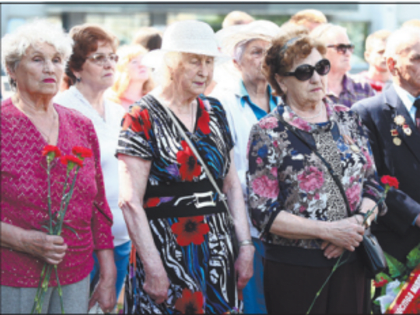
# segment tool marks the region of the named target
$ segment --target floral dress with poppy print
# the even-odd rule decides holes
[[[266,247],[268,259],[280,262],[292,262],[291,253],[296,253],[296,261],[308,254],[313,254],[318,250],[320,259],[319,264],[332,264],[322,254],[320,239],[289,239],[270,233],[272,223],[281,210],[297,216],[313,220],[328,221],[336,221],[348,217],[343,197],[325,165],[311,150],[279,121],[280,116],[296,130],[312,147],[316,147],[318,151],[330,165],[341,181],[352,212],[356,213],[364,197],[369,198],[376,202],[380,199],[383,189],[378,183],[374,161],[369,143],[357,114],[342,105],[333,105],[325,100],[325,105],[329,120],[323,124],[311,124],[296,115],[289,106],[280,105],[271,113],[259,121],[250,132],[248,156],[249,162],[248,184],[249,194],[249,209],[252,223],[260,231],[260,238]],[[290,253],[289,257],[281,257],[277,254],[279,250]],[[308,266],[315,262],[314,261],[300,261],[299,264]],[[355,145],[346,144],[344,137],[350,137]],[[385,213],[386,207],[383,203],[380,207],[381,214]],[[297,247],[306,251],[298,252]]]
[[[199,214],[181,215],[182,210],[191,206],[194,201],[190,194],[208,181],[206,174],[195,156],[172,122],[165,109],[150,93],[133,105],[123,119],[117,154],[125,154],[152,161],[144,201],[144,205],[155,244],[160,254],[170,281],[167,301],[159,305],[143,290],[145,275],[140,258],[133,247],[130,260],[129,271],[126,279],[124,313],[172,314],[193,313],[215,313],[219,314],[232,312],[241,308],[236,288],[233,247],[229,232],[228,218],[226,212]],[[221,105],[215,98],[198,98],[196,125],[193,133],[189,132],[179,120],[180,124],[206,163],[215,180],[222,184],[230,166],[229,154],[233,146],[225,113]],[[163,217],[155,214],[166,212]]]

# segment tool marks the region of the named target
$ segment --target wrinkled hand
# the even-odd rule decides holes
[[[238,279],[237,286],[238,290],[242,290],[246,285],[253,274],[253,263],[255,248],[252,246],[241,246],[240,248],[238,257],[235,262],[235,269]]]
[[[63,260],[66,251],[68,247],[64,242],[64,239],[60,236],[53,235],[49,235],[45,233],[40,231],[31,230],[24,233],[26,234],[22,241],[22,245],[26,252],[32,255],[40,258],[50,264],[57,265]]]
[[[145,282],[143,287],[145,292],[154,300],[156,304],[161,304],[167,299],[168,295],[168,291],[170,284],[165,268],[163,266],[161,260],[159,264],[158,262],[153,268],[149,268],[149,270],[145,270]]]
[[[363,239],[364,229],[357,221],[356,217],[352,217],[344,219],[338,221],[330,222],[330,227],[329,225],[327,236],[324,240],[335,245],[337,247],[341,247],[348,250],[352,252],[360,243]],[[330,250],[336,252],[336,249],[331,248]]]
[[[115,307],[116,303],[116,294],[115,281],[115,277],[111,278],[100,278],[98,283],[94,290],[90,299],[88,309],[91,309],[97,302],[104,313],[109,313],[113,311]]]
[[[326,241],[324,241],[321,246],[321,249],[324,250],[324,256],[328,258],[329,259],[333,258],[337,258],[346,250],[342,247],[339,247]]]

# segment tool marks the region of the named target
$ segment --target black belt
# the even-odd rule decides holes
[[[167,185],[161,183],[159,186],[153,186],[148,183],[144,199],[146,202],[149,198],[164,197],[174,197],[171,201],[158,206],[145,208],[146,216],[150,219],[174,217],[182,217],[206,215],[226,212],[226,208],[221,200],[219,200],[219,197],[213,186],[209,180],[202,180],[198,182],[181,182],[174,184],[174,183]],[[222,190],[223,184],[223,180],[219,179],[216,182]]]

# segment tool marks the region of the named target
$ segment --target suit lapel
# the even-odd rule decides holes
[[[385,102],[387,105],[391,107],[391,118],[393,126],[396,126],[394,119],[397,115],[403,116],[405,120],[405,124],[409,125],[412,132],[413,133],[409,136],[404,133],[401,126],[397,126],[397,128],[399,135],[419,162],[420,162],[420,133],[417,129],[412,120],[406,108],[399,97],[395,90],[393,86],[392,86],[384,92]]]

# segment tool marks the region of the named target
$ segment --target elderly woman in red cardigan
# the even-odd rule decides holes
[[[0,279],[1,293],[0,313],[27,313],[31,311],[44,262],[56,265],[63,293],[65,313],[86,313],[89,307],[98,302],[104,311],[112,310],[115,304],[115,270],[111,229],[112,215],[106,200],[100,160],[98,140],[91,121],[75,111],[54,104],[52,100],[59,89],[66,61],[71,52],[72,40],[64,34],[62,30],[42,20],[21,26],[12,34],[7,34],[2,40],[2,60],[16,93],[1,103],[1,146],[2,150],[1,177],[1,275]],[[74,190],[65,218],[66,225],[74,230],[77,234],[68,229],[63,229],[61,236],[48,235],[41,230],[42,222],[48,220],[47,191],[47,174],[44,168],[45,160],[40,151],[47,145],[56,145],[63,155],[71,154],[73,146],[82,146],[93,151],[93,158],[86,159],[79,172]],[[51,196],[53,213],[59,210],[63,184],[66,177],[66,167],[60,163],[55,163],[51,170]],[[42,313],[57,313],[61,312],[55,276],[52,276],[42,309]],[[101,267],[101,279],[89,302],[89,274],[93,266],[92,250],[97,253]]]

